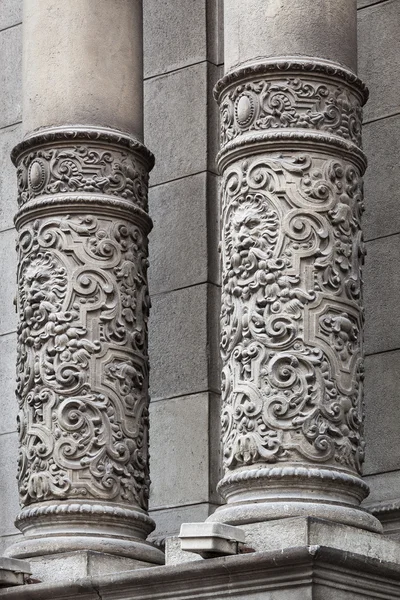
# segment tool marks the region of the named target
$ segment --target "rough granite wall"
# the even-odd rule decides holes
[[[155,227],[150,237],[151,249],[150,288],[152,299],[150,334],[151,374],[151,471],[152,475],[151,512],[157,523],[156,536],[177,532],[181,521],[203,521],[219,500],[214,491],[218,475],[218,462],[213,456],[218,445],[219,367],[218,352],[219,272],[217,250],[218,182],[214,160],[217,148],[216,108],[211,90],[221,71],[222,55],[220,0],[144,0],[145,54],[145,143],[156,155],[157,164],[151,176],[150,208]],[[368,252],[365,271],[366,339],[366,420],[367,448],[366,477],[372,488],[371,502],[400,499],[400,448],[397,437],[400,423],[399,383],[400,361],[400,272],[398,261],[400,246],[400,177],[398,169],[400,150],[400,0],[359,0],[359,74],[370,86],[371,97],[365,112],[364,143],[370,165],[366,178],[366,212],[364,221]],[[0,552],[18,536],[12,522],[18,510],[16,479],[16,407],[14,392],[16,321],[14,306],[16,261],[14,247],[13,213],[16,207],[16,178],[8,156],[13,145],[20,139],[21,101],[21,0],[0,0],[0,383],[1,387],[0,450]]]

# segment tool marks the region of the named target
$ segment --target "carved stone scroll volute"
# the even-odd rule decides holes
[[[154,159],[146,148],[129,136],[109,130],[56,128],[32,135],[16,147],[13,154],[18,173],[19,205],[16,224],[19,236],[17,397],[19,404],[19,489],[22,508],[16,523],[26,537],[12,548],[13,556],[31,556],[71,550],[88,549],[137,559],[146,563],[163,563],[163,554],[144,540],[155,526],[147,514],[149,486],[148,453],[148,379],[147,322],[150,304],[147,285],[147,236],[152,226],[147,211],[148,174]]]
[[[363,315],[361,269],[364,253],[361,228],[363,206],[362,183],[365,161],[360,145],[362,108],[367,96],[366,89],[353,73],[331,62],[305,59],[281,59],[240,68],[227,74],[215,87],[221,111],[221,150],[218,158],[222,177],[222,311],[221,315],[223,374],[222,440],[225,474],[219,486],[228,503],[210,519],[236,524],[300,515],[312,515],[379,531],[378,522],[358,506],[369,490],[360,477],[364,453],[363,426]]]

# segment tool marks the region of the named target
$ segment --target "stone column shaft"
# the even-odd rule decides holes
[[[149,485],[148,458],[148,379],[147,324],[150,303],[147,286],[147,236],[152,226],[147,209],[148,174],[153,165],[153,155],[142,145],[142,0],[24,0],[24,138],[12,153],[18,176],[18,211],[15,221],[19,237],[18,306],[19,313],[17,383],[20,446],[19,487],[22,510],[16,521],[25,538],[10,549],[11,556],[28,558],[80,550],[102,552],[146,564],[163,563],[163,554],[145,541],[155,525],[147,513]]]
[[[369,491],[360,476],[364,453],[363,426],[363,318],[361,270],[364,254],[361,226],[362,203],[362,177],[366,164],[361,147],[362,106],[367,98],[366,88],[356,76],[356,0],[269,0],[225,0],[226,74],[214,91],[221,110],[221,149],[218,160],[222,177],[222,328],[223,388],[222,434],[225,474],[219,487],[227,502],[211,519],[238,524],[302,515],[315,516],[379,532],[379,522],[358,506]]]

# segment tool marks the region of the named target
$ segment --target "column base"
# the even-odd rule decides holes
[[[342,504],[327,503],[325,504],[316,502],[285,499],[281,501],[270,501],[247,504],[234,503],[224,505],[218,508],[206,521],[219,522],[242,527],[247,523],[262,523],[267,526],[269,522],[291,518],[312,517],[337,523],[376,533],[382,533],[382,525],[377,518],[363,509],[353,506],[346,506]]]

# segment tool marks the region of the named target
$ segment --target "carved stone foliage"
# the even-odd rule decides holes
[[[103,143],[101,147],[93,143],[77,140],[74,144],[32,150],[24,155],[17,168],[18,190],[18,202],[21,207],[30,200],[42,195],[50,195],[70,193],[97,193],[109,195],[133,201],[140,208],[147,210],[148,171],[135,157],[131,152],[107,147]]]
[[[364,454],[362,423],[363,339],[363,320],[360,271],[364,253],[360,222],[363,207],[361,175],[352,164],[341,159],[298,153],[265,153],[232,163],[226,170],[223,181],[222,244],[223,280],[221,326],[222,331],[223,387],[222,434],[225,466],[228,472],[247,465],[290,462],[339,468],[359,474]]]
[[[17,380],[20,443],[19,476],[20,497],[23,505],[55,499],[102,499],[146,508],[149,488],[148,461],[148,388],[147,323],[150,302],[147,287],[147,238],[136,225],[119,219],[80,214],[60,216],[47,216],[24,225],[19,232],[19,265],[18,270],[19,310]],[[70,161],[66,154],[48,151],[42,155],[48,157],[49,172],[67,173],[72,186],[74,167],[92,161],[95,172],[98,164],[109,165],[107,154],[85,153]],[[59,185],[48,175],[46,186]],[[76,179],[76,185],[83,183],[83,176]],[[31,165],[38,164],[39,151]]]
[[[331,133],[361,145],[361,135],[362,111],[359,97],[348,85],[312,78],[306,74],[297,75],[283,74],[280,79],[260,77],[250,81],[239,82],[236,86],[229,86],[221,96],[220,102],[221,114],[221,143],[225,144],[244,132],[283,128],[288,129],[310,129]]]

